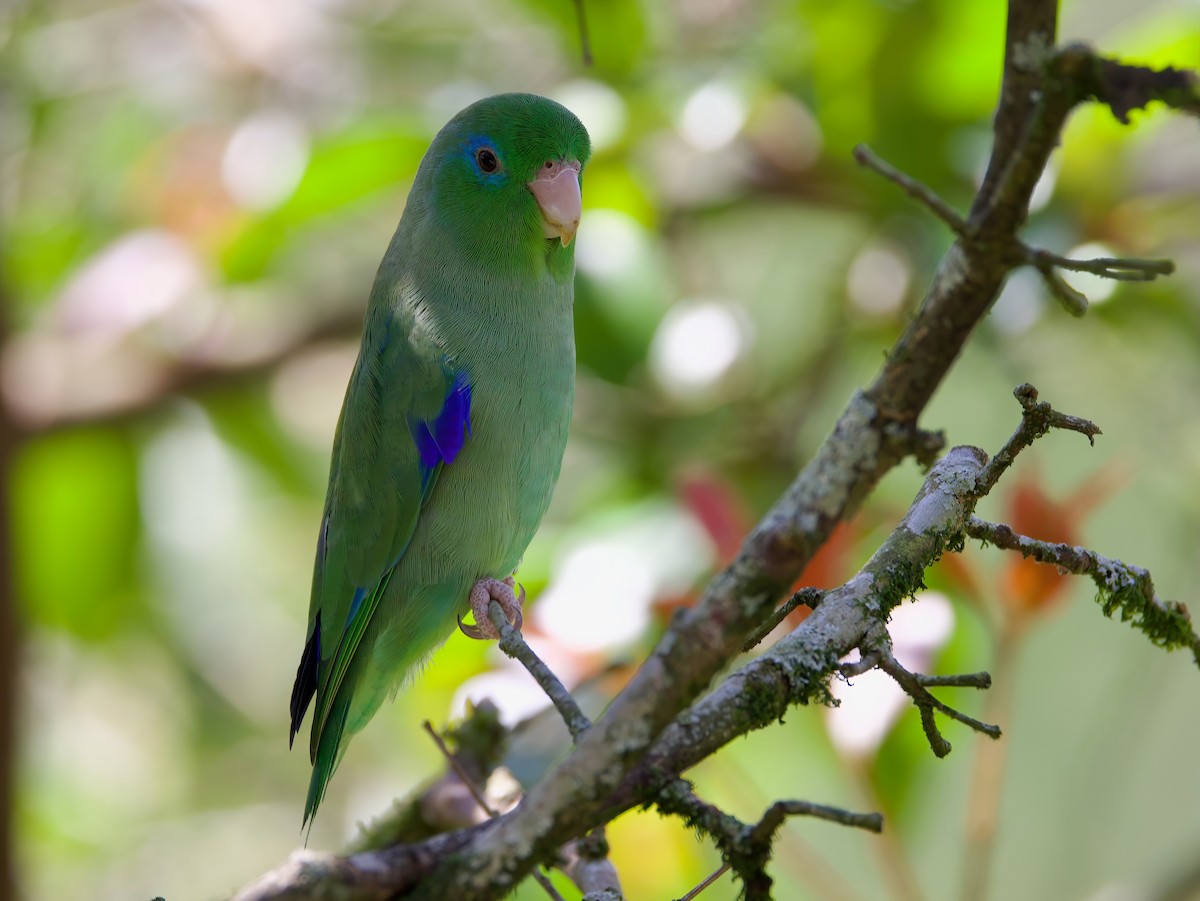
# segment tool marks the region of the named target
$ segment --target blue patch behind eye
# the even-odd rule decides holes
[[[421,460],[423,487],[432,471],[441,463],[453,463],[470,433],[471,387],[463,373],[458,373],[447,394],[442,409],[432,422],[420,421],[411,424],[410,431]]]
[[[470,162],[477,176],[486,183],[498,183],[507,179],[507,173],[504,159],[491,139],[484,135],[473,134],[468,137],[463,149]],[[501,167],[492,173],[486,173],[481,170],[475,158],[476,152],[485,147],[489,148],[496,155]]]

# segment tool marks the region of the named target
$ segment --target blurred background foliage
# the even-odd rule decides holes
[[[852,390],[870,378],[949,242],[945,230],[888,184],[853,165],[848,151],[861,141],[965,208],[983,169],[1000,70],[1005,5],[997,0],[613,0],[588,5],[594,66],[583,67],[573,4],[560,0],[20,0],[0,8],[0,200],[6,328],[1,386],[20,441],[10,471],[13,560],[24,629],[15,827],[27,899],[217,898],[273,865],[298,844],[307,755],[286,750],[287,699],[303,639],[310,569],[331,437],[367,292],[422,152],[436,129],[464,103],[497,90],[534,90],[562,100],[585,120],[595,142],[577,251],[578,407],[557,500],[521,571],[532,598],[527,633],[559,673],[602,703],[814,450]],[[999,684],[989,697],[947,690],[946,698],[1006,729],[999,746],[949,724],[954,754],[935,761],[910,707],[869,675],[846,687],[837,713],[799,708],[777,726],[736,743],[693,771],[701,794],[749,821],[780,796],[886,811],[890,828],[882,839],[823,824],[793,821],[782,830],[774,870],[780,899],[957,898],[968,857],[993,850],[992,898],[1132,898],[1200,873],[1200,692],[1194,668],[1101,616],[1083,584],[975,548],[929,574],[930,591],[894,623],[903,659],[940,671],[991,668]],[[1156,109],[1123,128],[1102,108],[1076,113],[1037,195],[1027,237],[1057,252],[1173,257],[1179,274],[1152,286],[1074,281],[1096,304],[1082,322],[1066,317],[1029,273],[1018,273],[922,421],[957,442],[996,449],[1018,419],[1012,386],[1030,380],[1060,409],[1095,419],[1105,431],[1095,448],[1061,433],[1041,441],[981,511],[1043,537],[1076,540],[1152,569],[1165,596],[1200,597],[1200,127]],[[538,709],[538,691],[493,648],[457,636],[352,746],[311,835],[311,847],[339,848],[364,820],[444,767],[419,724],[459,716],[467,698],[493,697],[513,722]],[[1200,9],[1193,0],[1064,2],[1061,33],[1139,63],[1200,68]],[[641,811],[622,816],[608,832],[630,899],[678,897],[716,867],[718,855],[679,824]],[[897,520],[921,478],[913,464],[894,473],[809,570],[807,583],[844,581]],[[526,736],[513,747],[512,768],[533,779],[555,753]],[[707,896],[734,897],[728,875]]]

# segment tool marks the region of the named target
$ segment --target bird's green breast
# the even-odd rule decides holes
[[[575,360],[570,273],[555,272],[544,263],[539,270],[505,273],[487,269],[437,283],[440,295],[419,300],[454,368],[465,373],[472,390],[469,437],[458,457],[441,472],[398,571],[402,584],[455,582],[459,596],[452,599],[456,611],[465,610],[468,591],[477,578],[506,577],[518,564],[547,509],[559,473],[573,408]],[[426,278],[413,280],[415,284],[430,283]]]
[[[572,414],[575,361],[569,294],[547,290],[543,312],[533,321],[497,319],[485,330],[479,330],[457,357],[472,385],[471,433],[460,455],[439,481],[437,503],[470,512],[455,527],[477,568],[471,578],[506,576],[518,563],[546,511],[558,477]]]
[[[485,292],[444,293],[453,289],[443,281],[437,299],[410,292],[405,303],[416,303],[456,370],[465,372],[472,388],[469,435],[454,462],[444,465],[419,517],[409,545],[397,563],[378,611],[371,674],[357,694],[346,727],[352,732],[361,727],[405,675],[453,632],[457,619],[467,614],[470,589],[481,578],[506,578],[519,563],[549,505],[562,462],[573,405],[575,360],[571,281],[547,275],[543,278],[506,284],[500,279],[484,278],[466,283],[485,287]],[[430,282],[415,278],[410,286]]]

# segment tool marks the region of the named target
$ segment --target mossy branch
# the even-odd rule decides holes
[[[1078,546],[1040,541],[1016,533],[1007,525],[989,522],[972,516],[967,525],[967,534],[971,537],[998,547],[1019,552],[1025,557],[1056,566],[1062,571],[1090,577],[1097,588],[1097,600],[1106,616],[1117,616],[1145,634],[1156,645],[1169,650],[1189,649],[1200,667],[1200,638],[1193,628],[1189,611],[1182,603],[1158,599],[1150,573],[1143,569]]]

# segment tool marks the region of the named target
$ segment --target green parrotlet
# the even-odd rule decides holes
[[[317,542],[308,631],[291,698],[291,742],[315,696],[310,745],[313,768],[303,822],[313,817],[350,738],[459,625],[473,638],[497,637],[487,609],[494,598],[518,626],[521,600],[515,596],[512,575],[545,514],[559,473],[573,405],[575,357],[573,319],[574,238],[581,214],[580,183],[591,150],[587,131],[573,113],[549,99],[529,94],[503,94],[476,102],[459,113],[438,133],[419,166],[403,215],[376,275],[364,321],[362,342],[335,433],[327,494]],[[475,626],[461,623],[468,610],[474,614]]]

